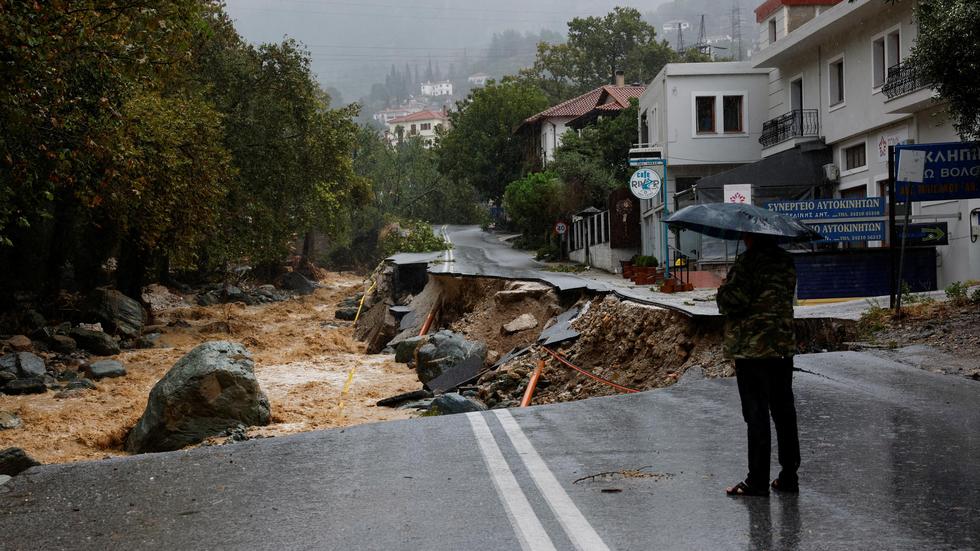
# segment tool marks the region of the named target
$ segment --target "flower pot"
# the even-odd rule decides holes
[[[620,261],[622,269],[622,276],[626,279],[630,279],[634,272],[634,267],[633,263],[630,259],[629,261]]]

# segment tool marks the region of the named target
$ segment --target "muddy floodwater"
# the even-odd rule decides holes
[[[421,386],[413,371],[393,361],[392,355],[365,355],[363,345],[353,340],[350,326],[333,318],[337,302],[359,291],[363,280],[353,275],[330,274],[313,295],[271,304],[251,306],[240,304],[177,308],[160,313],[154,321],[162,335],[157,349],[125,351],[114,358],[124,363],[128,373],[124,378],[99,380],[97,390],[78,391],[57,397],[55,392],[24,396],[0,396],[0,410],[19,414],[24,424],[18,429],[0,431],[0,448],[18,446],[43,463],[59,463],[126,455],[121,446],[125,436],[143,412],[150,389],[178,359],[200,343],[213,340],[231,340],[243,343],[253,355],[256,376],[272,407],[272,422],[269,426],[248,428],[248,436],[279,436],[306,431],[412,417],[411,411],[375,407],[380,398],[417,389]],[[341,393],[350,376],[352,381],[345,396]]]

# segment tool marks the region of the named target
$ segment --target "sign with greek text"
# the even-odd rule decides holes
[[[824,238],[823,242],[873,241],[884,241],[886,233],[886,223],[882,221],[864,221],[860,222],[834,222],[807,224],[821,234]]]
[[[765,208],[786,216],[801,220],[827,220],[881,217],[885,215],[885,203],[882,197],[869,197],[865,198],[839,199],[817,199],[794,201],[777,201],[766,203]]]
[[[896,199],[901,202],[912,201],[932,201],[980,198],[980,142],[955,142],[953,143],[900,145],[895,148],[899,169],[896,180]],[[919,167],[916,166],[916,157],[922,157],[921,181],[917,181]],[[917,152],[910,157],[906,157],[908,151]],[[902,158],[908,158],[911,164],[907,164]]]

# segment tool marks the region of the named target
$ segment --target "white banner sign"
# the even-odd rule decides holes
[[[752,188],[751,184],[733,184],[733,185],[724,185],[724,202],[729,203],[739,203],[752,204]]]

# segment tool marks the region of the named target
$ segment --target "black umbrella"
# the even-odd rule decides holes
[[[695,204],[684,208],[671,215],[665,222],[672,227],[689,230],[710,236],[727,240],[740,239],[743,234],[753,234],[772,237],[781,242],[806,242],[824,239],[819,233],[797,220],[750,204],[730,203]]]

